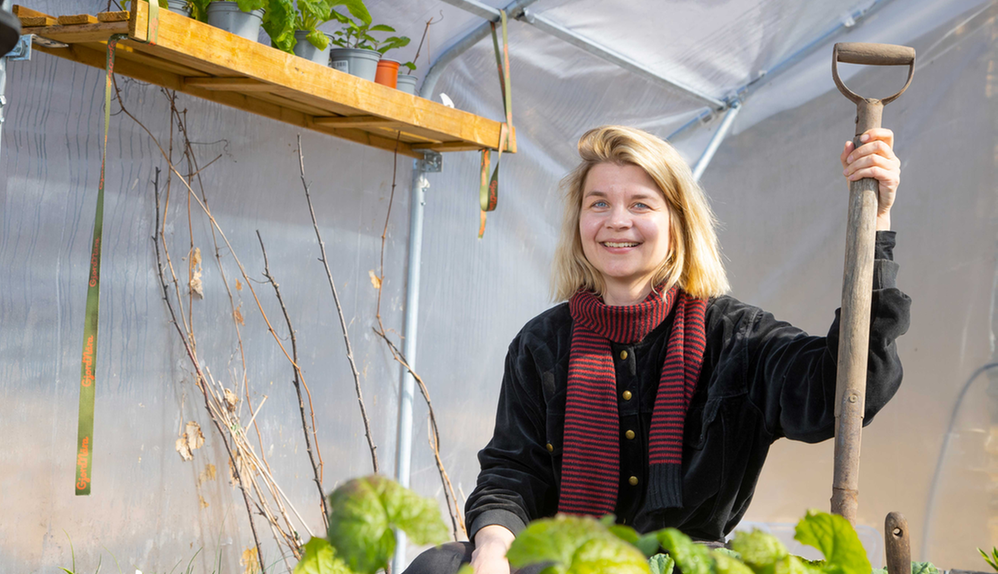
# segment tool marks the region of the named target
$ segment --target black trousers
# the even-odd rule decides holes
[[[403,574],[455,574],[463,564],[471,562],[474,545],[470,542],[450,542],[427,550],[420,554],[410,565]],[[518,570],[512,568],[511,574],[539,574],[549,563],[529,566]]]

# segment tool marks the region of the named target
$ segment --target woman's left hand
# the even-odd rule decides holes
[[[861,137],[861,145],[855,149],[851,141],[846,143],[840,158],[847,180],[851,182],[864,178],[875,178],[879,183],[877,222],[877,230],[890,230],[890,212],[900,180],[900,161],[893,151],[894,135],[891,130],[884,128],[876,128],[867,131]]]

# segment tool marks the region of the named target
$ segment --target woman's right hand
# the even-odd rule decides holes
[[[479,530],[475,536],[475,550],[473,551],[471,564],[474,569],[475,574],[510,574],[510,567],[505,555],[515,537],[511,531],[501,525],[489,525]]]

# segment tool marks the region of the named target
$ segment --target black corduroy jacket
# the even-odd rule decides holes
[[[780,437],[814,443],[834,436],[834,403],[839,324],[838,310],[826,337],[812,336],[758,308],[725,295],[709,300],[706,315],[706,350],[697,389],[689,407],[684,428],[682,507],[651,512],[644,504],[648,470],[648,438],[653,407],[673,317],[669,317],[642,341],[631,345],[611,343],[617,385],[620,444],[620,477],[615,512],[618,522],[645,532],[671,526],[698,540],[721,540],[746,512],[771,444]],[[566,302],[543,313],[528,322],[509,346],[493,438],[479,454],[481,469],[476,488],[467,501],[466,516],[471,540],[481,527],[498,523],[517,534],[529,521],[557,513],[572,320]],[[895,233],[877,232],[864,425],[868,423],[898,390],[903,375],[894,340],[908,330],[910,299],[895,286],[898,267],[892,259]]]

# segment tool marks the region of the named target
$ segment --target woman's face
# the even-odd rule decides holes
[[[656,183],[643,169],[635,165],[619,165],[611,163],[600,163],[590,170],[584,184],[579,226],[583,252],[590,263],[600,272],[609,292],[630,292],[643,291],[645,296],[651,288],[651,278],[666,259],[670,250],[670,214],[668,204]]]

